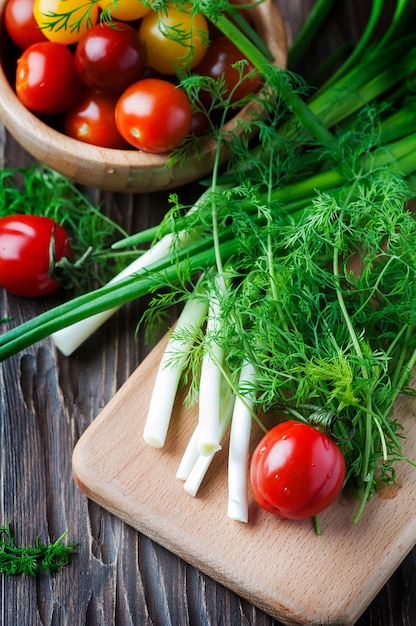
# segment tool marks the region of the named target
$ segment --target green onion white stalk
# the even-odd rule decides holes
[[[203,322],[208,310],[208,303],[200,298],[193,296],[186,303],[165,348],[158,370],[154,384],[148,412],[143,433],[143,438],[148,445],[157,448],[163,447],[166,437],[171,417],[176,394],[187,357],[195,340],[197,333]]]
[[[244,363],[240,374],[239,385],[241,395],[237,395],[235,402],[231,423],[228,462],[228,517],[241,522],[248,522],[248,476],[249,450],[254,402],[253,392],[249,391],[245,393],[244,389],[254,383],[256,371],[252,363]]]
[[[69,356],[121,307],[117,306],[82,320],[76,323],[66,327],[52,334],[52,338],[56,346],[65,356]],[[161,239],[107,283],[108,286],[119,282],[126,278],[146,269],[153,263],[162,259],[172,252],[173,247],[177,249],[193,240],[192,234],[184,232],[178,235],[168,234]]]
[[[185,491],[191,496],[195,497],[204,478],[218,450],[214,450],[209,454],[199,454],[197,447],[185,452],[185,454],[194,459],[194,463],[189,465],[184,484]],[[220,404],[218,428],[219,440],[221,442],[225,435],[229,427],[234,407],[235,398],[228,384],[223,377],[220,393]],[[198,441],[198,437],[199,423],[196,428],[196,436],[191,438],[190,443]]]
[[[221,305],[218,299],[218,291],[212,291],[210,298],[206,330],[206,346],[201,367],[199,401],[199,424],[197,448],[200,455],[209,455],[221,449],[220,414],[220,389],[222,377],[222,367],[225,353],[223,348],[217,342],[218,334],[221,330],[219,310]]]
[[[197,448],[198,430],[198,424],[197,424],[186,446],[184,453],[181,458],[177,470],[176,474],[176,478],[183,481],[186,481],[192,470],[199,456]]]

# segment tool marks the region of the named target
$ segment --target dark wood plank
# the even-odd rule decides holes
[[[72,565],[54,577],[28,578],[1,578],[1,623],[5,626],[170,626],[188,625],[279,626],[276,621],[216,583],[90,501],[77,489],[72,478],[71,453],[78,438],[149,351],[141,333],[135,338],[135,326],[145,306],[144,300],[124,308],[101,329],[72,357],[66,358],[56,353],[48,339],[0,364],[0,441],[1,475],[0,523],[11,520],[18,542],[33,543],[37,534],[44,540],[53,540],[66,530],[70,540],[80,541],[79,549]],[[413,626],[416,622],[416,552],[414,548],[358,622],[356,626]],[[105,212],[117,217],[126,229],[131,232],[157,222],[167,206],[167,194],[128,196],[93,191],[96,201],[103,201]],[[317,55],[323,56],[340,41],[356,38],[369,6],[368,0],[344,1],[336,6],[343,16],[331,30],[331,38],[317,42]],[[0,292],[0,317],[11,314],[18,322],[31,317],[51,304],[54,298],[37,301],[21,299]],[[0,131],[0,166],[27,166],[32,160],[7,134]],[[279,0],[291,34],[296,33],[314,0]],[[192,198],[196,189],[187,189],[182,192]]]

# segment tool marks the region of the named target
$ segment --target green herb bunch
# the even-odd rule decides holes
[[[9,576],[24,574],[33,577],[43,573],[53,574],[69,564],[72,556],[76,551],[76,543],[71,542],[67,544],[62,543],[66,533],[65,533],[52,544],[46,544],[40,541],[39,537],[36,538],[35,546],[25,547],[16,544],[10,525],[0,527],[0,572]]]
[[[229,269],[227,294],[221,312],[220,332],[211,339],[226,349],[228,368],[237,373],[243,361],[252,363],[258,373],[252,389],[260,412],[278,408],[279,412],[318,425],[328,426],[338,440],[347,462],[347,481],[351,489],[365,501],[381,484],[395,481],[394,461],[404,458],[401,448],[401,426],[395,421],[392,406],[399,393],[416,394],[409,386],[412,369],[416,361],[416,223],[413,215],[406,207],[409,191],[403,180],[386,170],[380,170],[355,183],[347,191],[342,188],[336,194],[318,193],[313,200],[313,210],[306,211],[298,221],[275,213],[270,229],[249,221],[237,226],[238,238],[244,242],[244,253],[233,259]]]

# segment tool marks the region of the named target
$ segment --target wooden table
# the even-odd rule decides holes
[[[70,540],[78,541],[80,545],[72,564],[54,577],[43,576],[35,580],[23,577],[1,578],[1,625],[6,626],[174,626],[195,625],[270,626],[278,622],[219,585],[87,499],[74,483],[71,468],[71,455],[76,441],[149,351],[141,334],[135,339],[135,326],[147,303],[143,300],[124,308],[70,358],[61,356],[47,339],[1,364],[0,375],[0,425],[1,477],[0,523],[11,520],[18,543],[31,544],[39,532],[42,540],[54,540],[66,530]],[[356,626],[413,626],[416,622],[416,552],[415,548],[407,557],[358,622]],[[128,231],[133,232],[158,222],[167,206],[167,192],[148,195],[125,195],[89,190],[97,202],[103,202],[105,212],[118,219]],[[324,56],[328,47],[345,38],[355,38],[368,10],[368,0],[351,0],[340,4],[338,9],[343,15],[331,29],[331,37],[317,42],[318,55]],[[27,319],[53,304],[53,298],[39,301],[14,297],[0,290],[0,317],[13,316],[17,323]],[[0,163],[5,167],[28,165],[32,160],[0,126]],[[289,39],[296,32],[312,4],[311,0],[279,0],[288,27]],[[183,199],[196,197],[197,189],[191,187],[181,190]]]

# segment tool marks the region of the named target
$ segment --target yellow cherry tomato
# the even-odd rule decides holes
[[[141,18],[152,10],[151,6],[145,7],[143,3],[139,0],[99,0],[97,5],[115,20],[130,21],[136,20]]]
[[[208,24],[203,14],[197,13],[193,15],[189,12],[180,10],[172,4],[167,4],[166,10],[152,11],[143,18],[139,30],[140,37],[146,45],[148,62],[149,66],[162,74],[175,75],[178,68],[188,70],[193,68],[202,60],[208,47]]]
[[[96,0],[34,0],[33,13],[38,26],[49,40],[58,43],[66,45],[77,43],[87,30],[97,23],[99,15],[99,8]]]

